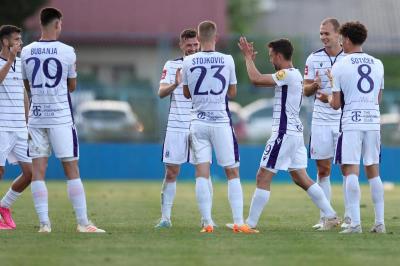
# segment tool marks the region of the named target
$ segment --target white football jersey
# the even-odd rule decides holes
[[[380,130],[380,114],[378,98],[379,92],[384,86],[384,69],[381,61],[365,53],[351,53],[345,57],[339,62],[333,66],[332,72],[333,80],[333,92],[342,92],[342,107],[341,130],[355,130],[359,131],[370,130]]]
[[[188,85],[193,103],[192,112],[192,123],[207,123],[216,126],[223,126],[230,123],[230,116],[227,99],[227,91],[229,85],[237,84],[234,61],[231,55],[227,55],[216,51],[203,51],[192,55],[185,57],[183,64],[183,68],[182,72],[184,85]]]
[[[26,124],[24,104],[24,93],[25,89],[23,83],[21,73],[21,60],[17,57],[10,69],[4,80],[0,84],[0,131],[27,131]],[[7,60],[0,57],[0,69],[6,64]]]
[[[276,83],[275,90],[273,114],[273,121],[272,132],[291,135],[303,135],[303,126],[299,116],[302,101],[303,89],[303,79],[299,70],[294,68],[280,70],[274,74],[272,74],[272,77]]]
[[[167,131],[189,132],[189,127],[190,127],[192,102],[190,99],[186,99],[183,94],[183,86],[181,82],[177,87],[170,95],[170,107],[169,114],[168,118]],[[183,58],[180,58],[175,60],[167,61],[164,66],[161,78],[160,83],[171,84],[175,83],[176,72],[178,68],[182,68]]]
[[[67,78],[77,78],[76,67],[76,56],[74,48],[58,41],[38,41],[30,44],[22,49],[21,55],[22,67],[22,76],[29,81],[31,92],[31,103],[28,122],[29,127],[42,128],[50,128],[62,126],[73,125],[73,120],[72,107],[70,95],[67,86]]]
[[[345,55],[342,50],[335,56],[329,56],[325,49],[323,48],[313,53],[307,58],[304,73],[304,79],[314,80],[316,76],[316,72],[318,71],[318,75],[321,80],[321,88],[320,92],[331,95],[332,89],[328,78],[326,72],[331,69],[334,64],[342,59]],[[314,108],[312,118],[312,125],[331,126],[339,126],[340,120],[341,110],[335,110],[331,107],[329,103],[325,103],[316,98],[315,99],[314,104]]]

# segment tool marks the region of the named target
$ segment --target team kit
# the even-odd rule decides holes
[[[239,173],[240,163],[239,148],[232,125],[228,101],[237,95],[237,82],[233,56],[216,51],[217,25],[211,21],[202,21],[196,29],[184,29],[180,35],[179,47],[182,52],[182,58],[167,61],[162,71],[158,94],[160,98],[171,97],[167,127],[162,152],[162,160],[165,166],[165,175],[161,191],[161,218],[154,228],[163,229],[172,227],[171,214],[176,192],[176,184],[181,165],[188,162],[195,167],[195,195],[201,218],[201,233],[213,233],[216,228],[212,215],[213,187],[210,170],[213,151],[218,165],[224,168],[228,185],[228,196],[233,222],[225,225],[235,233],[256,234],[259,219],[270,198],[272,178],[280,170],[287,171],[295,184],[301,187],[320,211],[317,223],[311,226],[320,232],[342,227],[341,234],[361,233],[359,169],[361,158],[370,187],[375,217],[370,233],[385,233],[383,185],[379,173],[380,151],[380,118],[379,105],[383,89],[383,66],[380,60],[362,51],[362,46],[367,37],[367,29],[362,23],[353,21],[341,24],[334,18],[326,18],[320,24],[320,39],[324,47],[308,56],[303,76],[292,64],[293,47],[289,39],[276,39],[267,44],[269,59],[277,72],[263,75],[253,63],[257,55],[252,43],[244,37],[240,38],[238,44],[243,56],[251,83],[263,89],[275,89],[272,134],[267,141],[256,175],[256,184],[247,219],[243,214],[243,193]],[[62,12],[56,8],[48,7],[40,11],[41,39],[22,48],[21,29],[11,25],[0,26],[0,39],[2,47],[0,54],[0,178],[4,175],[6,161],[20,166],[22,174],[16,178],[0,202],[0,230],[11,230],[17,228],[11,214],[11,207],[25,189],[30,185],[35,209],[38,216],[40,233],[50,233],[52,229],[48,207],[48,193],[45,179],[48,157],[53,153],[60,160],[67,178],[67,192],[76,217],[78,233],[102,233],[106,232],[90,221],[87,214],[86,195],[80,176],[78,164],[79,156],[78,136],[74,123],[70,94],[75,90],[77,82],[76,59],[74,48],[59,41],[62,25]],[[315,98],[312,120],[309,155],[316,163],[318,172],[316,183],[307,174],[307,150],[304,144],[302,123],[299,116],[303,95]],[[331,192],[330,175],[332,163],[340,164],[343,177],[344,216],[340,217],[330,204]]]

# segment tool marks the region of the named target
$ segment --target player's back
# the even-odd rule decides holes
[[[384,71],[382,62],[378,59],[365,53],[353,53],[348,55],[341,61],[333,67],[332,73],[334,80],[334,86],[341,90],[343,94],[343,110],[341,122],[342,130],[380,130],[380,116],[378,96],[381,89],[383,89],[383,77]]]
[[[192,111],[192,123],[209,123],[215,125],[222,125],[230,123],[229,114],[229,110],[227,104],[227,94],[229,86],[237,83],[236,78],[234,61],[231,55],[227,55],[222,53],[213,51],[207,52],[202,51],[185,58],[183,65],[183,84],[188,86],[191,94],[193,106]]]
[[[280,70],[274,74],[272,76],[277,85],[275,87],[273,118],[273,125],[272,130],[274,133],[278,133],[292,135],[303,135],[303,126],[299,116],[302,101],[303,87],[303,79],[299,70],[294,68]]]
[[[75,64],[76,56],[73,47],[67,45],[58,41],[36,41],[23,48],[21,54],[23,78],[29,81],[31,92],[31,106],[29,116],[29,126],[33,127],[48,128],[72,124],[72,109],[67,83],[67,78],[76,78]]]

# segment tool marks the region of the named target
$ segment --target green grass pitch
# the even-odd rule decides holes
[[[234,234],[223,225],[231,221],[231,214],[227,198],[227,184],[222,182],[214,184],[214,197],[213,218],[219,226],[213,234],[199,234],[200,218],[195,200],[193,183],[186,182],[178,183],[177,194],[173,211],[172,229],[156,230],[153,227],[159,217],[159,207],[161,182],[85,182],[90,218],[100,227],[108,231],[102,235],[79,234],[75,232],[75,222],[72,208],[67,198],[65,182],[48,182],[50,214],[53,232],[48,235],[37,234],[37,217],[34,211],[30,190],[27,190],[14,206],[13,212],[18,229],[14,231],[0,231],[0,266],[35,265],[63,265],[67,266],[80,265],[164,265],[243,265],[247,266],[266,265],[372,265],[376,266],[393,265],[400,265],[400,191],[399,187],[385,192],[387,235],[378,235],[367,233],[373,222],[373,210],[368,186],[362,186],[362,218],[364,233],[360,235],[339,235],[337,230],[330,232],[316,232],[310,227],[317,221],[318,212],[304,192],[293,184],[274,184],[272,188],[271,199],[263,213],[258,228],[262,233],[255,235]],[[339,214],[343,214],[341,186],[336,184],[333,189],[333,204]],[[255,184],[244,183],[245,206],[244,210],[246,218]],[[1,193],[5,192],[10,182],[1,182]]]

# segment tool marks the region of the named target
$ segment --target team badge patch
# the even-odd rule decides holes
[[[166,77],[167,71],[166,69],[163,69],[161,77],[161,79],[164,79]]]
[[[286,75],[286,72],[283,70],[279,70],[276,74],[276,76],[278,80],[281,80],[285,79]]]

